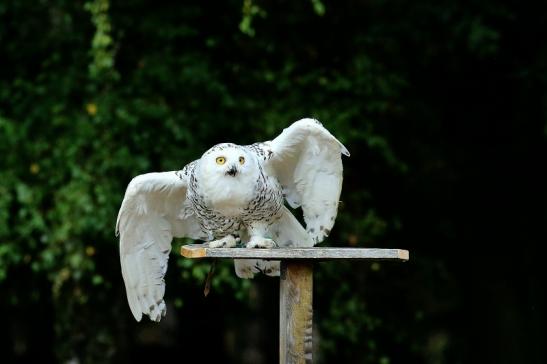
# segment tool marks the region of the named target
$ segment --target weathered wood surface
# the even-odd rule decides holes
[[[281,265],[280,288],[280,364],[312,364],[312,320],[313,310],[312,306],[313,296],[313,267],[311,262],[299,261],[282,261]]]
[[[409,254],[408,250],[396,249],[356,248],[322,247],[298,248],[248,249],[250,248],[209,248],[207,243],[202,244],[193,244],[181,246],[181,253],[184,257],[191,258],[222,258],[249,259],[296,260],[327,260],[350,259],[364,259],[405,261],[409,260]]]
[[[181,254],[188,258],[217,258],[281,260],[280,293],[280,364],[312,364],[312,318],[313,310],[312,306],[313,284],[313,262],[325,260],[387,260],[403,262],[409,260],[409,250],[395,249],[320,247],[298,248],[251,249],[247,248],[209,248],[207,243],[186,245],[181,247]]]

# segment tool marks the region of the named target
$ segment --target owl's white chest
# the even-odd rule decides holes
[[[203,183],[200,184],[200,193],[206,206],[210,209],[227,217],[236,217],[243,214],[245,208],[254,197],[256,190],[256,177],[254,173],[240,174],[234,177],[228,175],[214,174],[202,178]]]
[[[248,205],[254,194],[254,186],[247,183],[242,183],[243,181],[239,181],[232,177],[228,177],[233,180],[220,181],[216,184],[204,190],[205,202],[207,206],[227,217],[235,217],[243,214],[244,208]]]

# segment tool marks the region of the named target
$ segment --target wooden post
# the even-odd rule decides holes
[[[280,289],[280,364],[312,364],[312,320],[313,310],[312,306],[313,298],[313,266],[311,262],[299,261],[281,261]]]
[[[313,262],[331,260],[335,261],[344,260],[363,260],[374,261],[379,260],[404,262],[409,260],[409,254],[408,250],[394,249],[314,247],[304,248],[249,249],[245,248],[209,248],[207,243],[181,246],[181,254],[187,258],[222,258],[245,259],[265,259],[281,261],[280,294],[280,364],[312,364],[312,324]]]

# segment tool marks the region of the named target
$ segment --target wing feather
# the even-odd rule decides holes
[[[166,312],[166,307],[163,299],[165,290],[164,278],[166,271],[173,237],[189,237],[195,239],[203,239],[207,237],[201,230],[197,221],[189,211],[186,204],[186,193],[187,185],[186,180],[180,178],[176,172],[149,173],[135,177],[128,185],[117,219],[116,230],[120,237],[120,260],[129,306],[136,320],[140,321],[144,313],[157,323]]]
[[[283,188],[285,197],[290,206],[294,208],[301,206],[303,211],[307,231],[315,243],[319,243],[330,233],[336,218],[343,177],[343,170],[341,154],[349,156],[349,152],[319,121],[312,119],[302,119],[292,124],[273,140],[263,144],[263,148],[267,148],[272,153],[265,153],[270,157],[264,162],[278,178]]]

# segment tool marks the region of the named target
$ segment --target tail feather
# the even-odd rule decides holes
[[[282,209],[282,214],[279,220],[273,224],[270,230],[273,236],[273,240],[277,243],[279,247],[310,247],[314,246],[314,242],[312,238],[289,210],[285,206]]]
[[[259,273],[263,273],[269,276],[280,276],[280,262],[278,261],[259,260],[251,259],[234,259],[234,265],[237,276],[241,278],[249,279],[253,278],[255,274]]]

